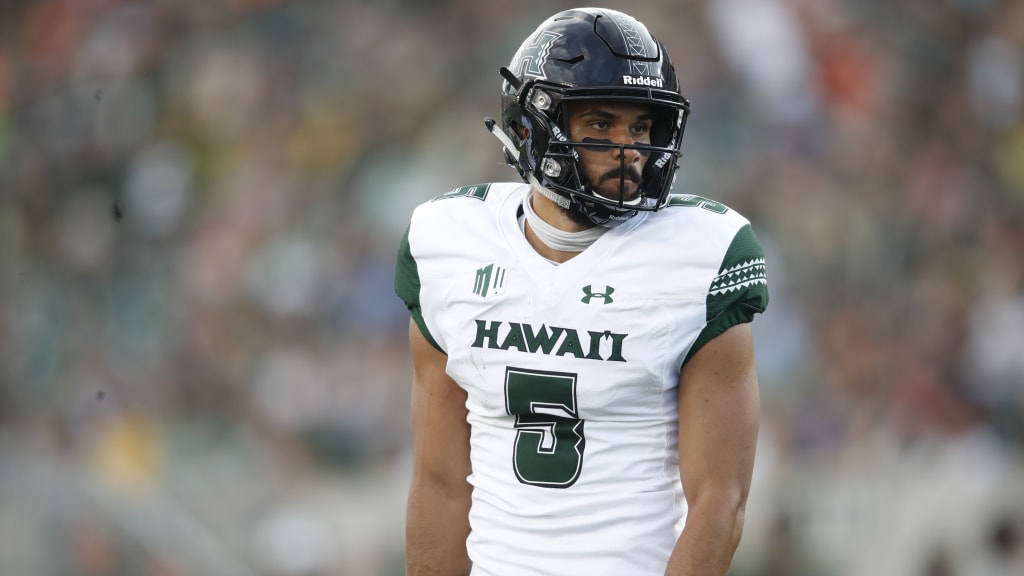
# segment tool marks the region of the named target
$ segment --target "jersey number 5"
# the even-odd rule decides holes
[[[571,486],[579,477],[585,444],[584,421],[579,418],[576,400],[576,374],[506,367],[505,394],[506,413],[516,417],[515,427],[517,431],[513,455],[513,466],[517,479],[524,484],[552,488],[565,488]]]

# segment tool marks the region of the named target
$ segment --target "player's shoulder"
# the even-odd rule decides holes
[[[417,206],[416,211],[433,214],[457,214],[461,212],[470,212],[486,210],[494,210],[511,196],[517,193],[521,193],[525,184],[508,182],[493,182],[468,185],[455,188],[433,197]]]
[[[679,230],[687,230],[699,236],[730,236],[740,229],[750,224],[749,220],[742,214],[724,203],[706,197],[690,194],[671,194],[665,207],[657,212],[652,220],[654,225],[673,235],[677,234]]]
[[[498,219],[503,209],[508,209],[509,203],[524,195],[525,184],[505,182],[492,182],[457,187],[436,196],[420,204],[414,209],[410,220],[408,233],[410,238],[433,243],[459,240],[488,233],[494,230]]]
[[[706,197],[692,194],[671,194],[666,205],[663,209],[664,213],[678,218],[687,217],[702,217],[712,223],[720,225],[733,224],[737,222],[743,223],[747,221],[745,217],[733,208],[720,201]]]
[[[744,215],[723,203],[709,198],[690,194],[678,194],[671,196],[666,206],[655,213],[640,226],[644,245],[652,247],[670,261],[685,261],[688,266],[702,264],[716,269],[728,261],[763,261],[763,251],[750,222]]]

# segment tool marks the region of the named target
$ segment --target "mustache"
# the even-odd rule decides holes
[[[641,175],[638,169],[632,166],[627,166],[624,170],[620,167],[611,169],[601,175],[599,182],[603,182],[607,180],[619,180],[623,178],[638,183],[641,181]]]

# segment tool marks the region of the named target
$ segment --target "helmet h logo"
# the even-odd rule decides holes
[[[551,46],[562,35],[554,32],[545,31],[537,35],[533,42],[523,45],[515,57],[513,71],[518,75],[537,77],[545,77],[543,68],[548,58]]]
[[[597,298],[602,299],[601,303],[606,305],[612,303],[613,301],[612,295],[615,291],[614,287],[606,286],[604,292],[594,292],[592,285],[587,285],[582,288],[584,295],[581,299],[581,303],[590,304],[592,299]]]

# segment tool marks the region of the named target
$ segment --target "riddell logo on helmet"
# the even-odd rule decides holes
[[[663,87],[663,78],[637,77],[627,75],[623,75],[622,80],[625,85],[638,86],[658,87],[659,88]]]

